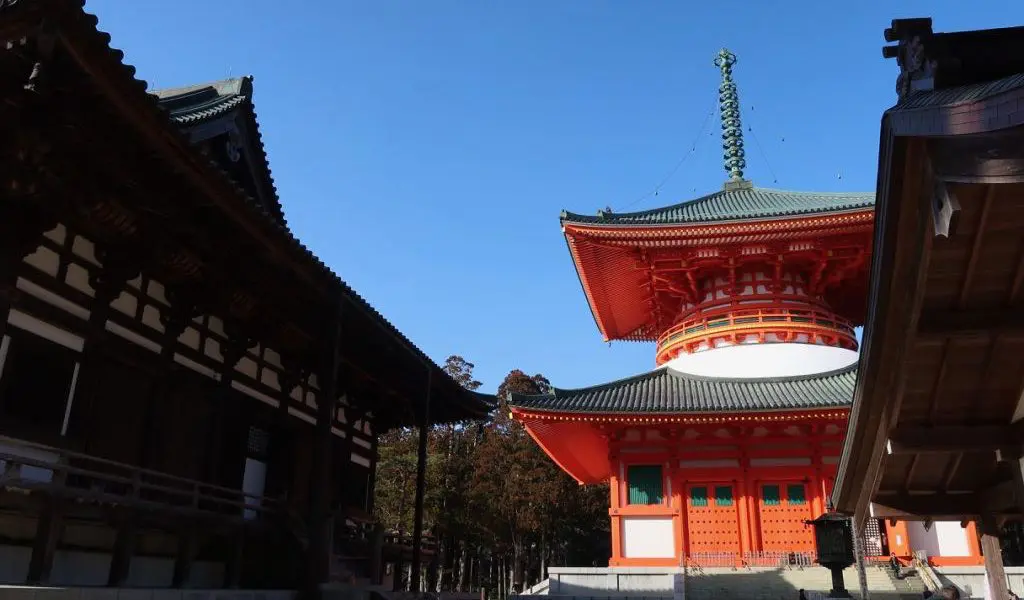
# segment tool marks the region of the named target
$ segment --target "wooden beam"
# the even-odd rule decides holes
[[[988,134],[935,138],[928,140],[928,152],[935,178],[943,182],[985,184],[1024,182],[1024,128],[1017,127],[1000,132]]]
[[[942,339],[954,337],[989,337],[995,334],[1024,336],[1024,311],[1009,309],[999,310],[959,310],[941,311],[937,310],[922,312],[919,318],[917,332],[920,337],[929,337]]]
[[[981,247],[984,239],[991,207],[996,188],[994,185],[988,185],[982,203],[981,212],[973,234],[972,244],[968,256],[968,260],[964,273],[958,300],[958,307],[961,311],[966,308],[968,299],[972,290],[972,284],[981,253]]]
[[[1020,448],[1024,442],[1024,435],[1019,427],[1009,426],[905,426],[897,426],[890,434],[887,447],[890,454],[897,455],[958,453],[985,451],[994,451],[1012,448]]]
[[[871,513],[874,517],[907,520],[950,520],[957,521],[978,519],[981,515],[1021,515],[1020,510],[1014,502],[1013,482],[1007,481],[983,490],[971,493],[950,493],[916,494],[903,493],[891,494],[878,494],[874,497],[871,508]]]

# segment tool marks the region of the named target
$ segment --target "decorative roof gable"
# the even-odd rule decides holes
[[[159,104],[193,144],[206,154],[273,217],[282,225],[286,224],[282,207],[274,184],[255,113],[252,97],[253,93],[252,78],[248,76],[202,84],[152,91]]]

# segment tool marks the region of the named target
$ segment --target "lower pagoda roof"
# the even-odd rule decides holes
[[[691,375],[665,367],[647,373],[591,387],[576,389],[553,388],[549,394],[535,395],[512,394],[507,400],[510,408],[536,412],[623,414],[628,413],[659,414],[695,413],[726,413],[841,408],[851,406],[857,375],[857,363],[844,368],[818,374],[767,378],[726,378]]]

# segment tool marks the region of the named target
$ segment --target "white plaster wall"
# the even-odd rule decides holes
[[[764,343],[727,346],[689,354],[683,353],[663,366],[684,373],[713,377],[748,378],[809,375],[831,371],[847,367],[858,360],[858,351],[829,346],[801,343]]]
[[[623,554],[624,558],[672,558],[675,554],[673,519],[669,517],[622,517],[622,534]]]
[[[916,521],[911,521],[906,524],[911,549],[914,553],[921,549],[929,556],[958,557],[969,556],[969,548],[966,529],[962,528],[959,522],[951,521],[940,521],[934,522],[929,530],[925,531],[924,522]]]

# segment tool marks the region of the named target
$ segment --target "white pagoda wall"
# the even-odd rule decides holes
[[[858,360],[858,351],[818,344],[789,342],[785,343],[757,343],[723,346],[690,354],[685,353],[666,363],[666,367],[681,372],[702,376],[736,378],[756,378],[810,375],[837,370],[849,366]]]

